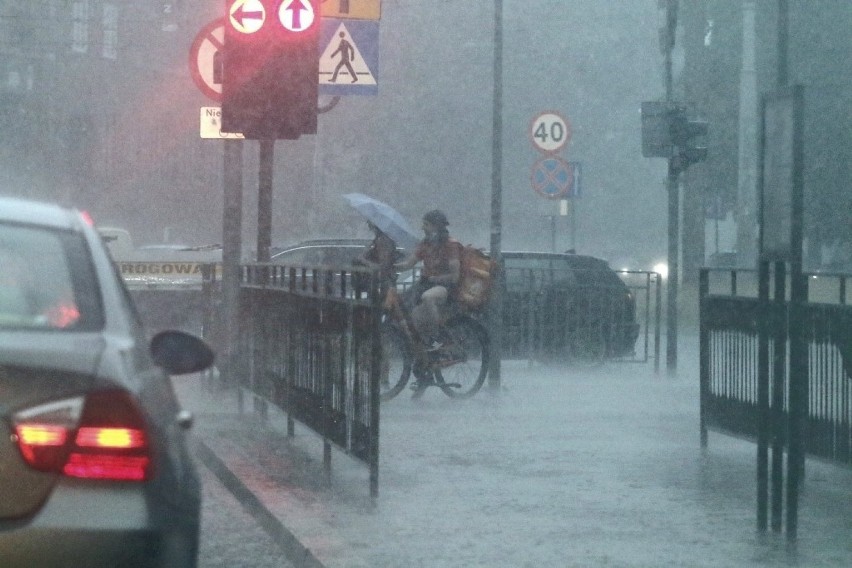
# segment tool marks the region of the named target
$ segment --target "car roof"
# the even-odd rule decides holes
[[[61,229],[74,229],[80,226],[80,213],[74,210],[64,208],[58,205],[25,199],[9,197],[0,197],[0,220],[10,222],[48,226]]]
[[[546,260],[548,259],[565,261],[571,268],[586,269],[591,269],[610,268],[607,261],[593,256],[570,253],[564,253],[533,251],[503,251],[501,254],[504,259],[537,259]]]

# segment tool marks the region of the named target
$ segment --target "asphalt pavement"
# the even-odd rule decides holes
[[[181,403],[196,414],[194,437],[199,460],[214,473],[279,543],[295,566],[326,567],[619,567],[852,566],[852,470],[809,461],[800,507],[798,540],[792,545],[784,533],[756,532],[755,444],[711,432],[708,450],[700,449],[698,423],[698,337],[681,338],[677,374],[655,373],[653,363],[608,363],[598,368],[572,368],[519,361],[504,361],[499,390],[484,390],[468,401],[450,399],[437,389],[430,389],[422,399],[412,401],[409,390],[381,407],[379,498],[370,499],[368,467],[334,449],[330,476],[324,474],[322,440],[299,422],[293,439],[286,436],[286,416],[272,408],[265,420],[254,413],[250,398],[240,407],[236,391],[213,387],[197,377],[174,379]]]

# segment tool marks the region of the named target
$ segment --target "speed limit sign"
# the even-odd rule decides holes
[[[553,111],[547,111],[539,114],[532,120],[529,133],[534,146],[541,151],[547,153],[554,153],[559,151],[570,141],[571,135],[571,130],[570,123],[558,113]]]

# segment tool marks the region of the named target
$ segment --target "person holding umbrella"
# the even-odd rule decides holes
[[[368,228],[374,233],[374,237],[372,241],[359,258],[360,263],[368,267],[373,268],[378,270],[381,281],[381,292],[383,296],[387,292],[387,288],[394,280],[396,276],[396,271],[394,265],[399,256],[396,241],[372,222],[368,221]]]

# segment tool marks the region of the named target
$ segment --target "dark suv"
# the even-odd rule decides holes
[[[591,256],[563,253],[525,252],[508,251],[503,253],[503,268],[505,276],[504,309],[504,334],[506,355],[535,352],[547,357],[594,361],[632,355],[639,330],[636,315],[635,298],[628,287],[606,261]]]

